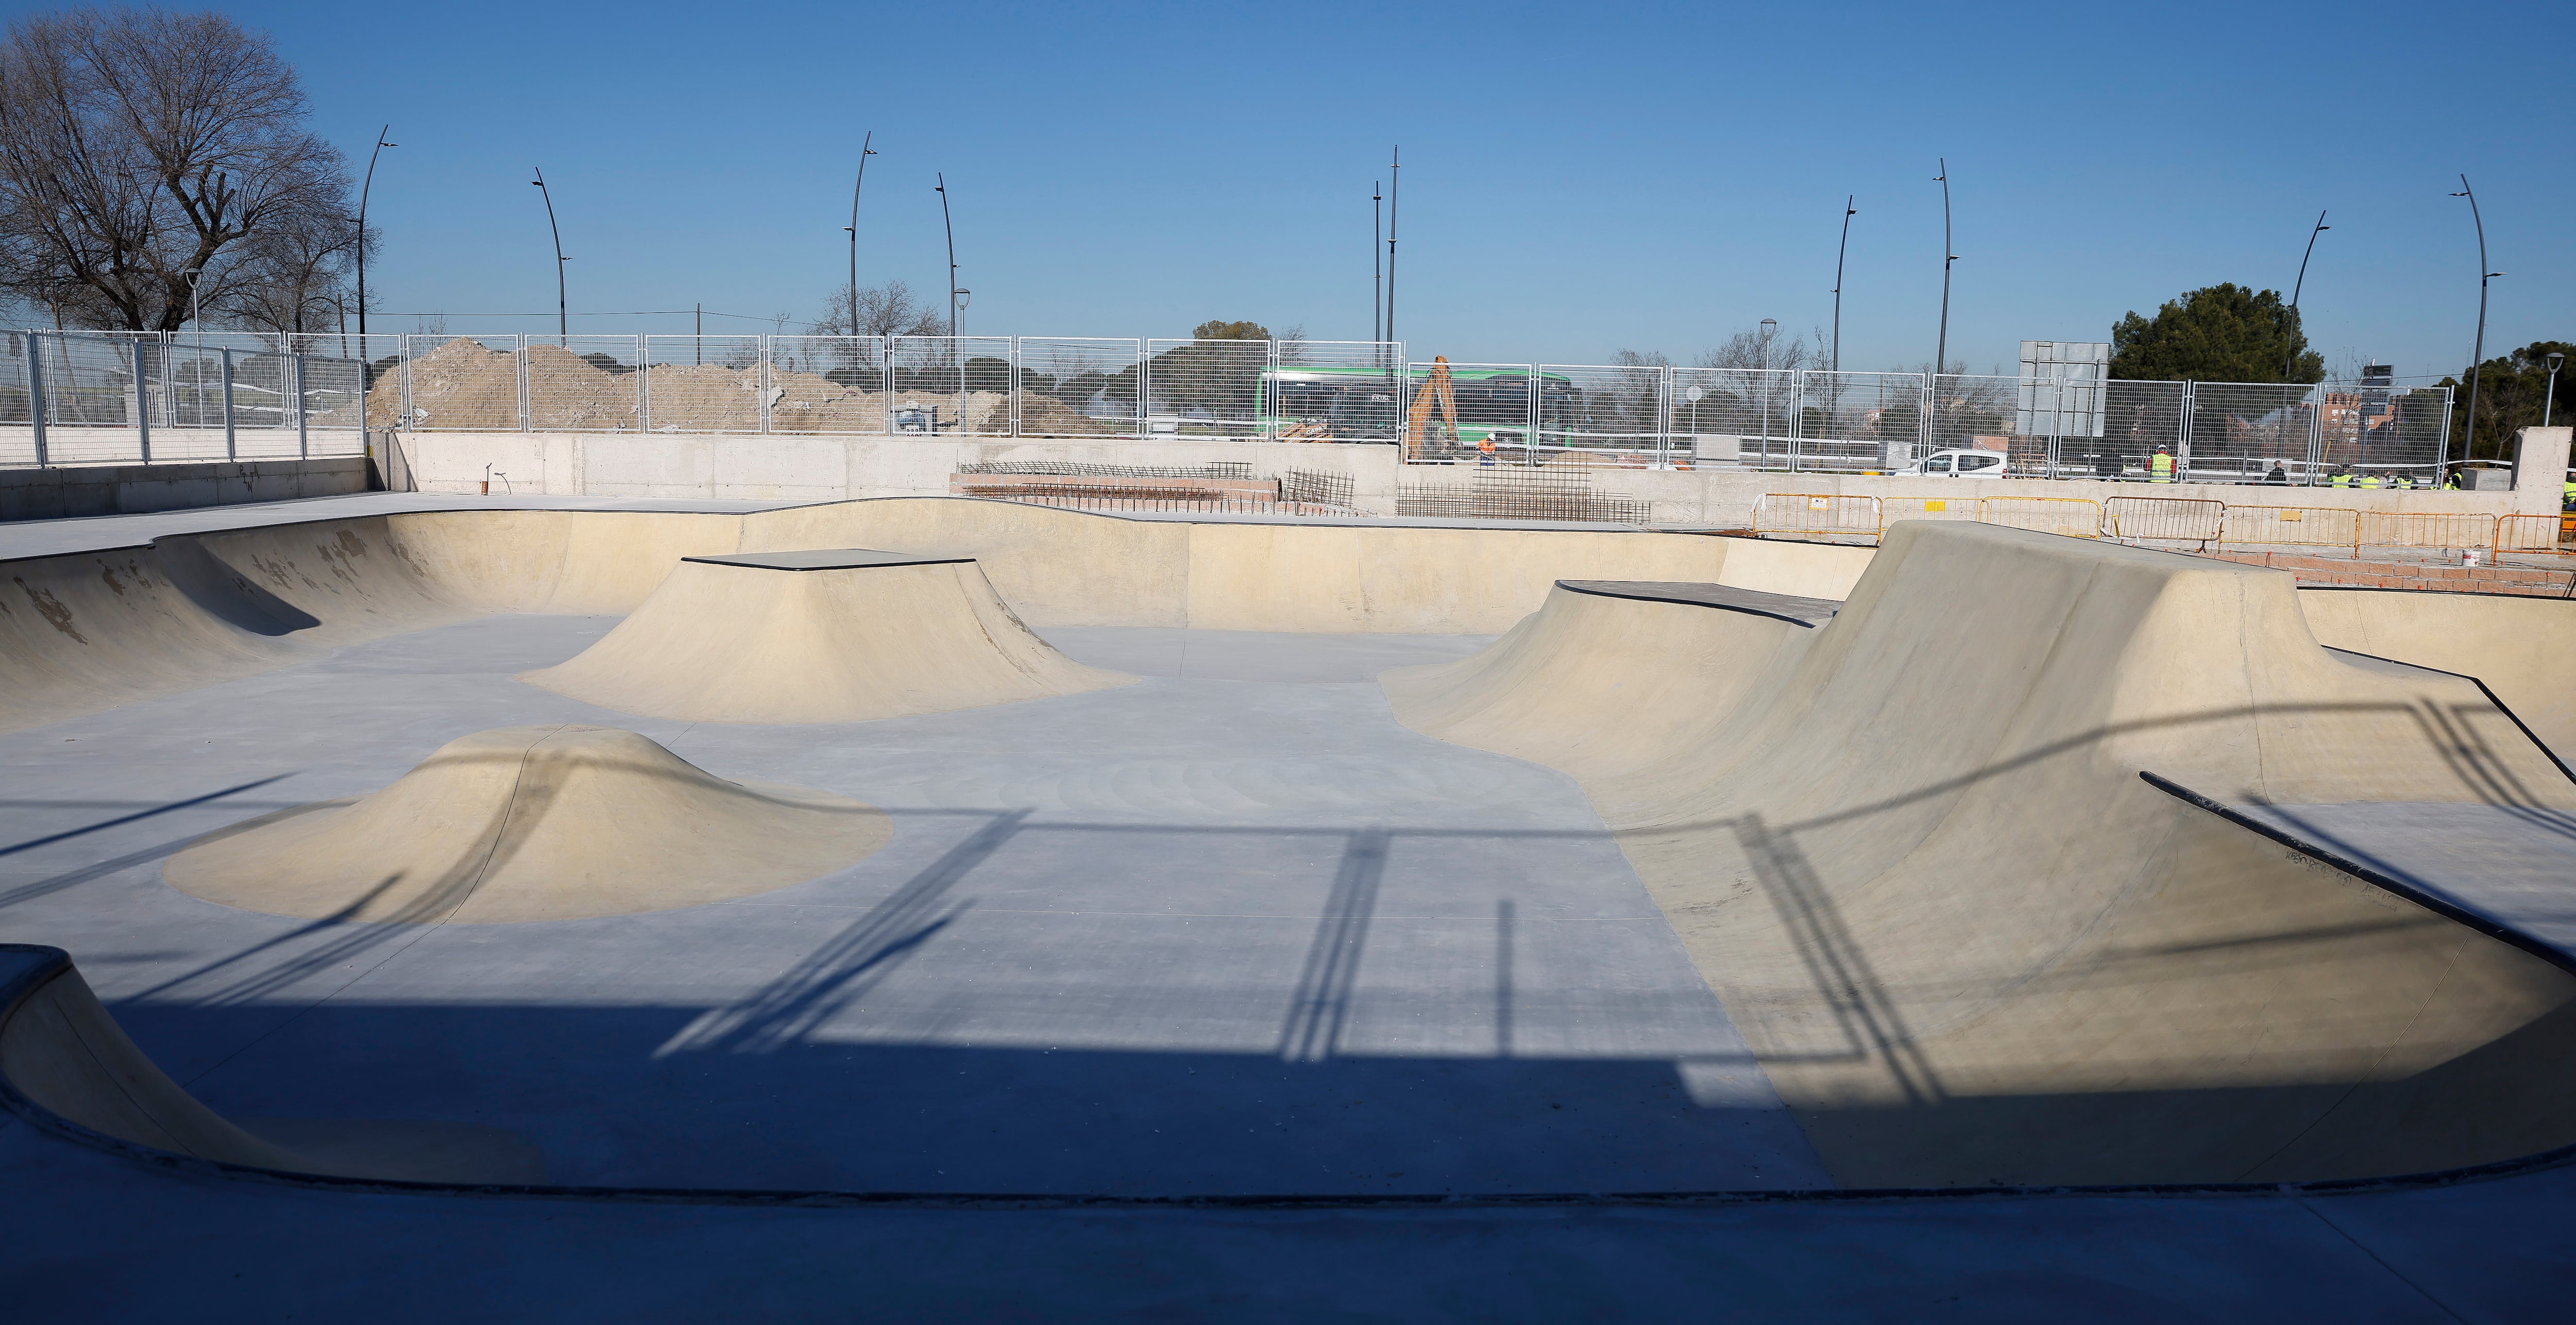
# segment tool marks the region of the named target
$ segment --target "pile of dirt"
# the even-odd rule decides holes
[[[368,417],[375,426],[447,430],[517,430],[519,426],[519,388],[516,355],[489,349],[470,338],[458,337],[409,362],[412,413],[405,418],[402,374],[388,373],[378,379],[369,394]]]
[[[621,365],[622,371],[610,371],[564,347],[539,343],[526,346],[525,363],[531,429],[538,431],[638,431],[640,376],[632,367]],[[419,391],[415,384],[414,399],[417,408]]]
[[[759,426],[760,368],[756,365],[737,367],[715,364],[670,364],[649,366],[647,394],[651,432],[758,432]]]

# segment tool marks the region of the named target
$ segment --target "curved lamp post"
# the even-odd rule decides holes
[[[1951,267],[1959,257],[1951,251],[1952,241],[1951,210],[1945,158],[1940,158],[1940,173],[1935,180],[1943,184],[1945,263],[1939,333],[1933,370],[1933,379],[1946,372],[1946,324],[1950,299]]]
[[[545,201],[558,264],[559,308],[559,340],[568,340],[568,317],[565,290],[565,275],[563,265],[567,260],[562,253],[559,228],[552,210],[550,193],[542,177],[541,169],[537,169],[532,184],[540,189]]]
[[[949,277],[947,283],[951,308],[950,327],[951,348],[952,356],[956,350],[954,342],[959,334],[958,328],[960,308],[956,273],[958,265],[954,256],[953,224],[950,217],[949,197],[944,190],[944,172],[938,175],[935,190],[940,196],[943,214],[943,224],[947,244]]]
[[[2322,208],[2318,220],[2311,233],[2294,288],[2293,298],[2290,305],[2291,316],[2291,333],[2285,353],[2284,382],[2288,383],[2294,370],[2299,332],[2297,313],[2304,282],[2304,273],[2312,255],[2317,235],[2331,228],[2324,221],[2326,213]]]
[[[862,157],[854,184],[851,224],[845,228],[849,235],[849,275],[850,317],[849,334],[855,336],[862,334],[859,322],[859,288],[856,282],[856,226],[866,158],[875,154],[872,148],[872,130],[863,138]]]
[[[1857,214],[1853,205],[1856,195],[1848,195],[1842,226],[1842,238],[1838,250],[1836,284],[1832,292],[1834,296],[1833,327],[1833,341],[1831,355],[1831,370],[1839,373],[1839,335],[1840,309],[1850,217]]]
[[[382,127],[370,157],[370,163],[362,186],[361,203],[356,220],[357,234],[356,276],[361,362],[365,361],[364,337],[366,333],[365,272],[366,216],[373,171],[382,148],[399,146],[386,140],[385,136],[391,126],[387,124]]]
[[[2472,358],[2471,387],[2466,434],[2463,445],[2463,462],[2473,457],[2476,412],[2483,358],[2483,332],[2487,309],[2489,279],[2506,274],[2487,270],[2488,257],[2483,237],[2482,222],[2471,185],[2462,173],[2463,190],[2450,195],[2467,199],[2470,204],[2479,247],[2479,263],[2481,271],[2479,312]],[[2447,464],[2447,445],[2444,459]]]

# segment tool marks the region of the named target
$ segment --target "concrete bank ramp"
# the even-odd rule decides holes
[[[1036,636],[997,595],[974,560],[847,549],[687,559],[616,628],[578,656],[558,666],[520,674],[523,681],[620,712],[699,722],[738,723],[836,723],[948,711],[1119,687],[1141,679],[1074,663]]]
[[[2371,589],[2307,588],[2299,596],[2317,640],[2325,645],[2478,677],[2565,761],[2576,764],[2576,684],[2571,684],[2571,659],[2576,659],[2576,600],[2518,596]]]
[[[0,1094],[11,1111],[39,1125],[63,1123],[149,1149],[231,1165],[328,1176],[456,1183],[538,1183],[544,1180],[543,1156],[532,1143],[512,1132],[482,1126],[413,1121],[229,1120],[217,1115],[171,1079],[134,1045],[60,948],[0,943]]]
[[[1485,657],[1386,679],[1398,713],[1424,731],[1575,770],[1839,1183],[1853,1187],[2334,1179],[2424,1172],[2520,1157],[2576,1142],[2576,978],[2554,960],[2488,936],[2146,784],[2143,770],[2238,804],[2491,804],[2559,814],[2576,807],[2576,786],[2469,680],[2341,660],[2313,640],[2287,574],[1995,527],[1902,522],[1829,624],[1810,631],[1758,616],[1563,592]]]
[[[364,797],[289,810],[211,835],[173,856],[163,867],[166,882],[193,897],[250,910],[320,919],[406,923],[501,923],[632,914],[747,897],[833,872],[872,854],[891,838],[885,813],[848,797],[793,787],[729,782],[702,771],[636,732],[556,724],[496,729],[453,740],[392,785]]]

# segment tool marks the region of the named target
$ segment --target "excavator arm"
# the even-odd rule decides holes
[[[1459,438],[1455,392],[1449,363],[1444,356],[1435,356],[1429,375],[1416,392],[1409,411],[1405,431],[1405,445],[1408,459],[1423,460],[1423,447],[1432,409],[1436,402],[1442,413],[1452,442]]]

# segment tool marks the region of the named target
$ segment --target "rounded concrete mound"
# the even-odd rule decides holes
[[[1035,635],[997,594],[974,559],[910,556],[856,549],[686,559],[629,617],[586,651],[559,666],[522,673],[520,680],[620,712],[690,721],[765,724],[851,722],[1002,704],[1134,684],[1141,678],[1075,664]]]
[[[601,727],[544,725],[493,729],[454,740],[394,783],[368,796],[288,810],[204,838],[169,859],[163,877],[182,892],[223,905],[306,918],[401,923],[503,923],[641,913],[750,896],[830,873],[872,854],[891,838],[884,812],[845,796],[793,787],[730,782],[707,774],[639,733]]]

